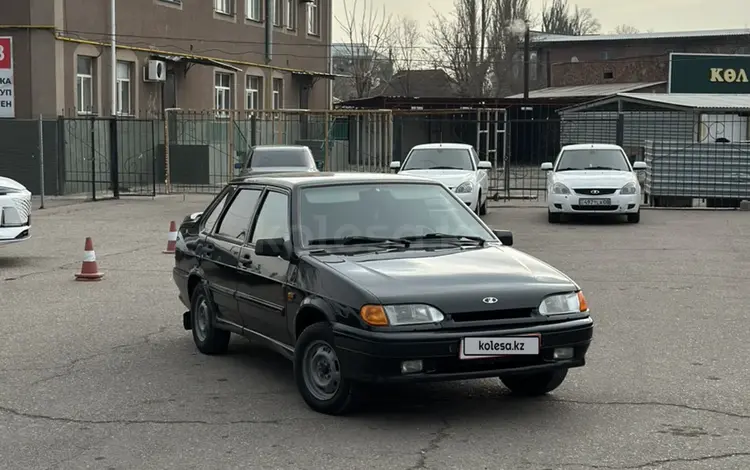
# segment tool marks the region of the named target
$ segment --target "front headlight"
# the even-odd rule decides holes
[[[630,182],[632,183],[628,183],[621,188],[620,190],[620,194],[627,195],[632,194],[636,194],[637,190],[635,183]]]
[[[543,315],[557,315],[564,314],[579,313],[588,311],[588,306],[582,291],[572,293],[552,295],[544,299],[541,303],[538,308],[539,313]]]
[[[398,326],[437,323],[444,320],[444,316],[441,311],[429,305],[415,304],[405,304],[403,305],[365,305],[360,310],[360,315],[365,322],[373,326]]]
[[[474,186],[472,182],[468,181],[466,181],[455,188],[455,192],[458,193],[471,193],[473,190]]]
[[[568,187],[561,183],[555,183],[552,188],[552,192],[555,194],[570,194],[570,190]]]
[[[15,188],[5,187],[0,187],[0,194],[14,194],[23,192],[23,190]]]

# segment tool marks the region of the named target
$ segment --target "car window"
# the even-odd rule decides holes
[[[255,149],[250,158],[250,167],[254,168],[265,167],[307,167],[311,165],[311,159],[307,151],[300,149],[279,150],[277,149],[271,150]]]
[[[254,210],[261,193],[261,189],[241,189],[237,195],[232,201],[226,213],[217,228],[216,233],[223,236],[244,241],[246,237]]]
[[[229,190],[224,193],[224,195],[219,202],[212,210],[208,212],[204,218],[203,226],[203,230],[211,232],[216,224],[216,222],[221,214],[224,207],[228,198],[231,193]]]
[[[589,170],[587,169],[622,171],[631,171],[626,156],[618,149],[577,149],[563,151],[560,157],[556,171]]]
[[[280,238],[289,239],[289,200],[288,195],[273,191],[268,193],[259,211],[252,237],[251,243],[255,243],[258,239]]]
[[[402,170],[442,169],[473,170],[472,160],[472,156],[469,150],[465,149],[445,149],[438,148],[434,149],[416,149],[411,152],[404,163]]]
[[[486,240],[494,240],[493,236],[476,220],[470,210],[448,190],[439,185],[412,183],[390,183],[386,184],[355,184],[301,188],[297,210],[299,225],[299,233],[303,246],[309,246],[313,240],[359,236],[393,238],[424,235],[428,233],[440,233],[481,237]]]

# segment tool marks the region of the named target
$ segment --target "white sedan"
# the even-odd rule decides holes
[[[626,215],[629,223],[638,223],[640,219],[641,188],[636,172],[647,168],[645,162],[636,162],[632,165],[623,149],[619,146],[610,144],[577,144],[564,146],[554,163],[546,162],[541,165],[541,170],[547,171],[547,185],[548,219],[549,223],[559,223],[563,214],[577,214],[594,215],[611,214]]]
[[[30,238],[30,216],[32,204],[32,194],[23,185],[12,179],[0,176],[0,245],[24,241]]]
[[[481,216],[487,213],[487,198],[489,191],[489,177],[487,171],[493,167],[489,161],[481,161],[473,146],[467,144],[451,143],[419,144],[412,148],[403,161],[394,161],[390,164],[390,168],[396,170],[400,174],[423,177],[441,182],[451,190],[474,211]]]

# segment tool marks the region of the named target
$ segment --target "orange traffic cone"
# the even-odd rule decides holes
[[[99,272],[92,240],[89,236],[85,240],[85,244],[84,253],[81,271],[75,275],[76,280],[81,281],[98,281],[103,277],[103,273]]]
[[[167,244],[167,248],[162,252],[165,254],[173,254],[175,253],[177,237],[177,229],[175,221],[171,221],[168,235],[167,240],[168,240]]]

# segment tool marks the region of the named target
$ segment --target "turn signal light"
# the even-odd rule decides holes
[[[383,307],[379,305],[364,305],[360,310],[360,315],[363,320],[368,324],[372,326],[386,326],[389,324],[387,316]]]
[[[582,291],[578,291],[577,295],[579,300],[580,312],[585,312],[589,310],[589,308],[586,300],[584,295],[583,295]]]

